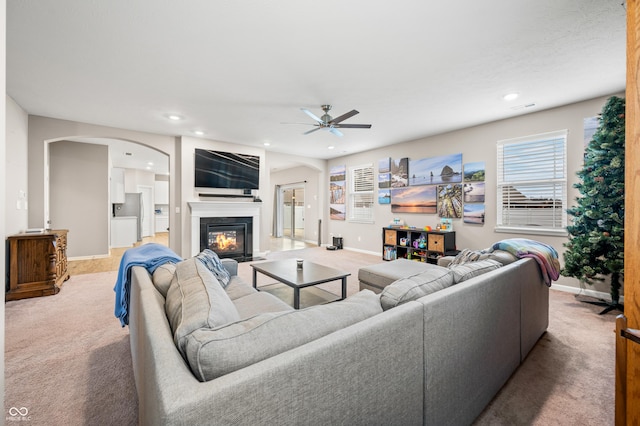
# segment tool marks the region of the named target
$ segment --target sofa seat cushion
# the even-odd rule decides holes
[[[249,319],[214,328],[200,328],[187,336],[186,353],[188,362],[195,376],[201,381],[208,381],[297,347],[382,312],[378,298],[372,291],[364,290],[344,300],[299,310],[260,314]]]
[[[231,276],[230,283],[225,289],[227,294],[232,301],[237,299],[257,292],[258,291],[248,284],[241,278],[237,276]]]
[[[446,269],[436,265],[414,261],[406,259],[399,259],[388,262],[385,262],[364,267],[359,269],[358,278],[360,282],[374,288],[374,291],[380,291],[393,282],[399,279],[417,274],[429,269],[437,268]]]
[[[451,271],[446,268],[434,267],[414,275],[400,279],[385,287],[380,296],[380,302],[384,311],[412,300],[416,300],[419,298],[448,287],[454,284],[454,280]]]
[[[455,265],[450,265],[449,268],[452,273],[453,279],[455,283],[459,283],[474,277],[499,268],[504,265],[497,261],[490,259],[482,260]]]
[[[233,301],[241,319],[246,319],[263,313],[289,311],[293,310],[294,308],[272,294],[262,291],[256,291],[234,300]]]
[[[190,258],[177,264],[175,273],[168,291],[165,303],[165,309],[174,337],[174,342],[184,357],[184,338],[195,330],[202,327],[215,327],[239,320],[240,316],[233,303],[212,272],[199,261],[194,258]]]
[[[173,263],[166,263],[156,268],[152,276],[152,281],[157,290],[166,298],[168,290],[176,270],[176,265]]]

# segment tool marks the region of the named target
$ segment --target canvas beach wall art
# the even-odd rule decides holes
[[[409,186],[422,185],[428,185],[450,183],[457,183],[462,181],[462,153],[409,161]]]
[[[464,182],[485,181],[485,162],[471,162],[473,163],[468,163],[464,165]]]
[[[436,213],[436,192],[437,186],[431,186],[391,188],[391,210],[395,213],[420,213],[431,214]]]
[[[391,160],[390,166],[391,180],[391,187],[394,188],[404,187],[408,186],[408,158],[404,158],[400,159],[395,159]]]
[[[485,204],[464,204],[464,211],[463,222],[465,223],[482,225],[484,224],[485,210]]]
[[[345,193],[346,195],[346,166],[342,165],[343,166],[335,166],[330,168],[330,219],[335,220],[345,220],[346,216]]]
[[[391,202],[391,190],[387,188],[388,189],[380,189],[378,192],[378,203],[381,204],[390,204]]]
[[[462,184],[449,184],[447,185],[437,185],[437,212],[440,217],[449,218],[461,218],[463,213],[462,194]]]
[[[485,182],[471,182],[469,183],[465,183],[463,187],[464,197],[464,203],[480,203],[485,201]]]
[[[387,158],[380,159],[378,162],[378,172],[381,173],[388,173],[391,171],[390,168],[390,161],[391,161],[390,157],[385,157]]]

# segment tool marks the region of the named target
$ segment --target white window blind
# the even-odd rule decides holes
[[[372,164],[353,167],[349,169],[350,187],[348,213],[348,218],[350,221],[369,222],[373,222],[374,192],[374,173]]]
[[[567,181],[566,148],[567,130],[514,139],[498,141],[497,146],[497,218],[496,231],[553,235],[566,235],[567,215]]]

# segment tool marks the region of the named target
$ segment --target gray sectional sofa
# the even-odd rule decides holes
[[[134,375],[138,395],[140,424],[158,425],[235,424],[321,425],[334,424],[365,425],[469,425],[498,392],[548,327],[548,289],[534,260],[526,258],[492,270],[412,300],[405,300],[408,281],[395,283],[380,295],[366,290],[341,301],[297,311],[265,292],[258,292],[238,278],[235,262],[222,260],[233,277],[225,291],[233,307],[212,302],[204,316],[190,313],[203,286],[196,283],[210,279],[197,263],[158,268],[152,277],[143,267],[132,267],[129,315],[129,324]],[[176,294],[183,298],[181,307],[176,310]],[[206,292],[209,302],[221,296]]]

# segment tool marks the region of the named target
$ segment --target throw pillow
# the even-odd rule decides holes
[[[263,313],[248,319],[216,328],[202,327],[186,337],[186,353],[188,362],[193,373],[201,381],[208,381],[305,344],[338,330],[366,319],[382,312],[378,296],[369,290],[364,290],[344,300],[294,311]]]
[[[474,277],[499,268],[503,265],[500,262],[489,259],[456,265],[450,267],[453,277],[454,283],[459,283]]]
[[[172,280],[175,273],[176,267],[174,263],[165,263],[165,264],[158,266],[153,273],[152,277],[152,281],[157,290],[166,298],[168,290],[170,286]]]
[[[451,272],[445,268],[429,268],[423,272],[404,278],[402,278],[385,287],[380,296],[380,303],[384,311],[412,300],[414,300],[455,284]]]
[[[174,335],[174,341],[180,352],[184,355],[185,337],[195,330],[202,327],[217,327],[240,319],[239,314],[233,303],[210,270],[193,257],[177,264],[175,273],[168,291],[165,303],[165,310]]]
[[[211,271],[218,280],[221,286],[225,289],[228,285],[230,280],[230,274],[222,264],[217,254],[213,251],[209,249],[206,249],[197,255],[196,254],[196,258]]]
[[[448,268],[454,265],[463,264],[469,262],[473,262],[478,260],[482,254],[482,251],[478,251],[467,249],[465,248],[457,254],[453,260],[449,263]]]

